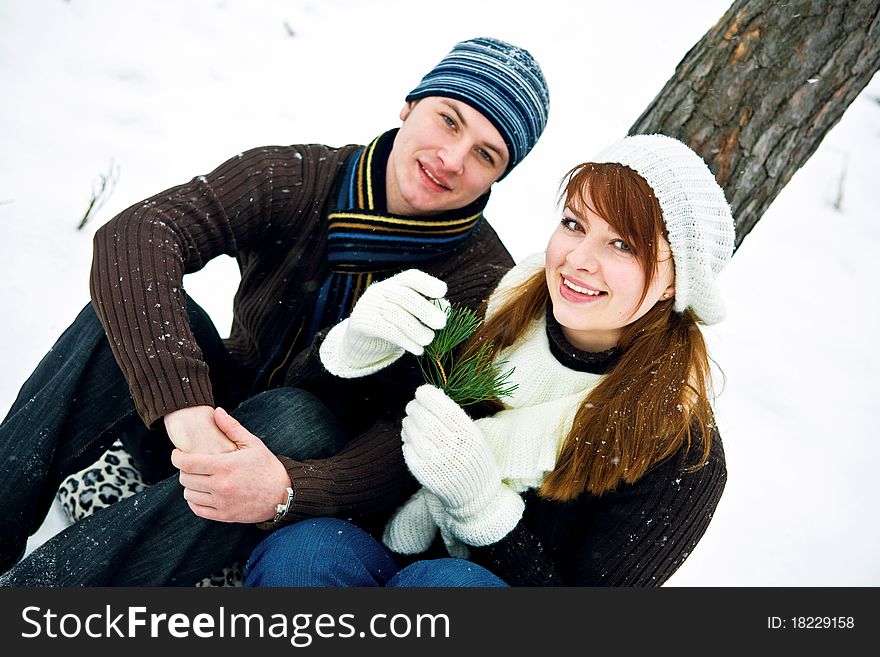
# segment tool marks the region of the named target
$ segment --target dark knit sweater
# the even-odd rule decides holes
[[[297,145],[256,148],[237,155],[208,174],[162,192],[121,212],[96,232],[90,285],[93,305],[104,326],[115,357],[127,379],[137,411],[149,427],[169,412],[194,405],[215,405],[207,366],[187,320],[183,275],[200,270],[209,261],[222,253],[236,258],[242,279],[234,299],[232,329],[224,345],[241,368],[241,378],[249,382],[274,354],[278,358],[269,369],[276,374],[270,385],[280,384],[297,352],[305,346],[300,338],[316,292],[329,271],[326,259],[326,214],[333,203],[345,160],[358,146]],[[418,267],[449,283],[450,298],[476,309],[513,261],[492,228],[484,219],[474,234],[456,254],[422,263]]]

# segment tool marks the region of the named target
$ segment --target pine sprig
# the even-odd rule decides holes
[[[453,351],[471,336],[482,322],[475,312],[465,307],[450,305],[447,309],[447,321],[445,327],[436,333],[434,339],[425,349],[425,353],[418,359],[425,381],[440,388],[454,401],[462,406],[472,405],[482,401],[509,396],[517,388],[517,384],[507,382],[513,371],[513,367],[502,372],[503,362],[494,363],[490,352],[491,344],[483,344],[474,352],[462,354],[457,361]]]

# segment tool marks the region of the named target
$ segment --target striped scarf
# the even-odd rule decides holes
[[[385,176],[388,157],[398,129],[393,129],[379,136],[368,146],[353,153],[347,161],[335,209],[328,214],[328,261],[331,271],[317,295],[307,338],[307,344],[321,328],[334,325],[349,315],[356,301],[370,283],[433,258],[450,254],[474,232],[482,218],[482,211],[490,197],[488,192],[466,207],[436,215],[417,217],[394,215],[387,212]]]

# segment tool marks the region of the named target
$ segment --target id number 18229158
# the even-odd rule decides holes
[[[851,616],[793,616],[789,617],[767,616],[767,629],[854,629],[855,625],[855,619]]]

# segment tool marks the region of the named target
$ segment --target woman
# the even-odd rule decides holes
[[[437,387],[422,385],[406,408],[401,431],[403,453],[410,472],[422,486],[386,523],[380,539],[347,521],[326,518],[304,521],[275,532],[257,547],[246,568],[246,586],[383,586],[662,585],[678,568],[705,532],[723,490],[726,474],[723,449],[713,421],[709,356],[698,324],[721,321],[724,311],[714,280],[733,252],[734,222],[723,192],[703,160],[680,141],[661,135],[637,135],[618,141],[592,162],[574,167],[564,179],[562,218],[543,253],[526,259],[507,273],[489,299],[484,322],[470,344],[491,344],[495,356],[512,368],[516,390],[487,414],[474,419]],[[369,376],[408,351],[419,353],[442,325],[429,298],[443,296],[441,282],[411,270],[386,281],[378,294],[361,298],[351,317],[330,331],[320,353],[329,372],[346,377]],[[439,535],[449,555],[434,560]]]

